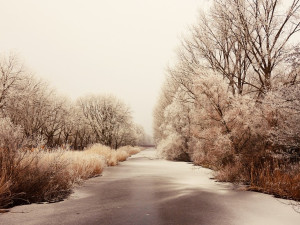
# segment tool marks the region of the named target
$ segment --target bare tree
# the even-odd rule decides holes
[[[18,58],[15,54],[12,53],[8,55],[2,55],[0,59],[0,109],[4,109],[2,108],[6,105],[8,97],[12,98],[17,96],[21,94],[21,91],[22,87],[21,83],[28,78],[25,70],[24,67]]]
[[[79,101],[82,111],[94,133],[97,141],[103,144],[111,147],[116,148],[127,143],[124,142],[125,137],[128,133],[131,127],[131,118],[129,108],[123,103],[114,97],[112,96],[87,96],[89,97],[81,98]],[[125,139],[128,140],[128,137]]]
[[[179,62],[176,69],[182,75],[176,77],[189,77],[198,73],[199,69],[203,67],[209,68],[220,73],[224,78],[228,79],[229,86],[233,94],[241,94],[255,91],[260,95],[271,89],[275,70],[289,52],[289,40],[295,33],[299,31],[299,14],[300,0],[293,0],[289,6],[283,6],[279,0],[236,0],[232,1],[228,0],[214,0],[214,6],[208,14],[202,13],[199,18],[198,23],[190,29],[190,35],[183,40],[181,48],[179,52]],[[191,82],[185,78],[185,82],[181,79],[176,79],[185,87]]]
[[[22,84],[24,86],[22,96],[18,96],[18,98],[10,98],[7,105],[3,109],[5,115],[10,117],[13,123],[22,126],[24,132],[27,137],[33,138],[37,136],[43,135],[42,129],[45,125],[47,118],[49,115],[49,107],[50,105],[49,98],[50,93],[46,84],[39,81],[32,77]]]
[[[243,47],[232,33],[232,24],[222,18],[223,13],[220,8],[216,7],[209,15],[202,13],[199,18],[198,24],[191,28],[191,37],[187,38],[183,41],[183,52],[187,55],[194,59],[193,63],[200,61],[200,65],[207,67],[222,74],[224,78],[227,78],[233,94],[237,93],[242,95],[245,84],[249,84],[247,81],[246,76],[249,70],[250,63]],[[182,57],[183,53],[181,53],[181,59],[186,59],[188,56]]]
[[[279,0],[252,0],[248,1],[244,0],[235,0],[231,1],[227,0],[216,0],[216,7],[222,11],[221,18],[229,24],[231,24],[231,31],[238,43],[243,49],[245,51],[245,55],[250,62],[252,68],[256,75],[257,82],[260,84],[259,90],[262,94],[271,89],[272,85],[271,81],[273,76],[274,69],[283,61],[284,57],[288,51],[287,45],[289,40],[295,33],[299,31],[300,26],[299,17],[300,0],[293,0],[288,6],[284,6]]]

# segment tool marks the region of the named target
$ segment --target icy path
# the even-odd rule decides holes
[[[129,160],[120,164],[119,166],[106,169],[103,176],[91,179],[82,186],[78,188],[68,200],[52,204],[35,204],[13,208],[10,213],[0,214],[0,224],[6,225],[13,224],[19,225],[64,224],[74,225],[78,224],[91,225],[161,225],[209,225],[213,224],[224,225],[300,225],[300,213],[296,213],[287,201],[277,199],[265,194],[235,190],[231,184],[218,183],[211,179],[211,170],[195,167],[190,164],[182,162],[172,162],[156,159],[154,149],[148,149],[134,156]]]

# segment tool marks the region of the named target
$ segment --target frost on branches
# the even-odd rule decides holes
[[[295,156],[300,156],[300,83],[292,85],[285,85],[269,93],[268,94],[265,100],[267,110],[271,111],[274,115],[274,123],[272,128],[270,131],[270,139],[275,146],[277,151],[282,152],[286,154],[291,154]]]
[[[187,101],[183,93],[179,89],[174,97],[172,102],[164,111],[164,122],[159,128],[163,134],[165,138],[160,142],[158,146],[158,150],[162,156],[169,159],[178,160],[189,161],[188,147],[191,129],[192,115],[193,108],[193,104]]]
[[[167,85],[163,85],[163,92],[154,111],[154,134],[159,153],[167,159],[184,160],[190,160],[197,164],[215,169],[220,180],[241,182],[250,185],[252,189],[273,193],[287,198],[300,199],[299,183],[300,159],[300,84],[299,80],[300,62],[299,43],[293,44],[290,40],[300,29],[299,17],[300,1],[294,0],[286,4],[277,0],[243,1],[215,0],[213,8],[208,12],[201,14],[196,24],[190,28],[189,34],[183,39],[178,51],[177,61],[167,71]]]

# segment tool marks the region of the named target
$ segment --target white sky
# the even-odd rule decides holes
[[[195,21],[198,9],[205,6],[209,0],[0,0],[0,53],[12,51],[17,52],[27,65],[37,76],[45,79],[62,94],[69,96],[73,99],[89,93],[110,93],[117,96],[131,106],[136,123],[142,124],[148,134],[152,134],[152,112],[162,83],[164,79],[164,69],[174,55],[174,51],[178,45],[180,35],[186,31],[187,26]]]

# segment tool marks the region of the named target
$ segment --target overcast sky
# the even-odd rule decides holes
[[[86,94],[93,93],[97,94],[110,93],[120,98],[130,105],[136,122],[142,125],[149,135],[152,131],[152,111],[164,78],[164,70],[166,66],[174,57],[174,52],[179,43],[179,37],[187,30],[187,26],[193,23],[197,16],[198,9],[207,5],[208,0],[5,0],[0,0],[0,53],[13,51],[18,53],[25,63],[36,75],[48,81],[52,87],[56,88],[59,93],[69,96],[73,99]]]

